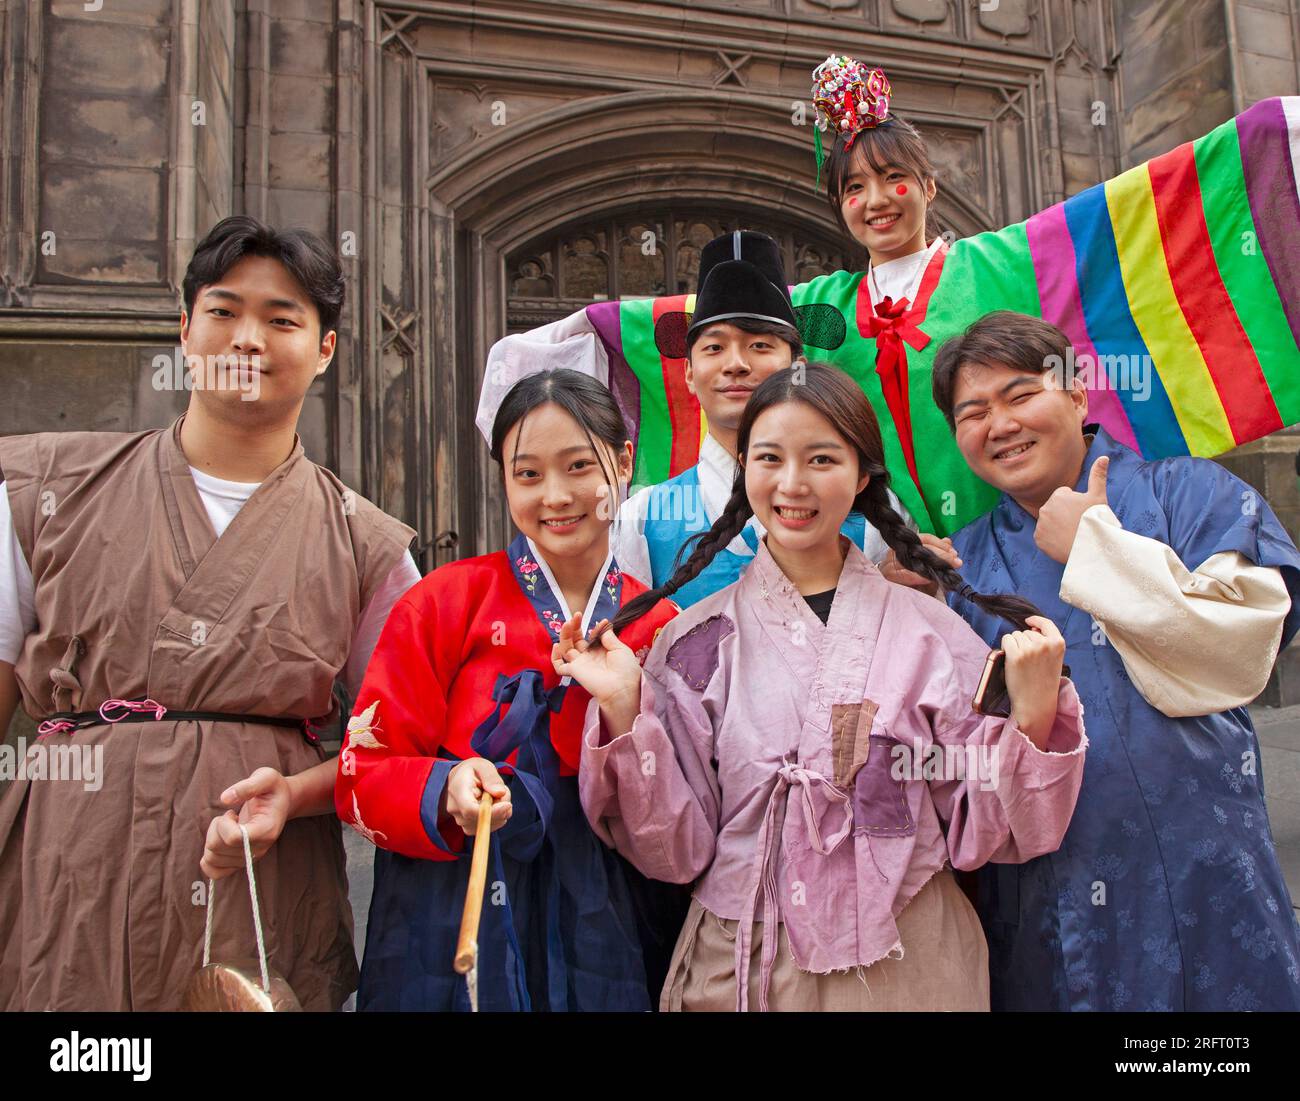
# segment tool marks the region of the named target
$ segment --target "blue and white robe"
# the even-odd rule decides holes
[[[1258,741],[1246,708],[1173,719],[1149,704],[1128,676],[1122,658],[1088,614],[1060,600],[1063,567],[1034,545],[1035,519],[1005,494],[993,511],[955,534],[964,578],[982,593],[1014,593],[1029,599],[1058,624],[1067,643],[1066,659],[1083,704],[1090,747],[1077,808],[1060,850],[1022,865],[988,865],[980,871],[980,915],[989,941],[993,1009],[1005,1010],[1300,1010],[1300,942],[1294,910],[1277,858],[1265,805]],[[1149,462],[1097,429],[1076,488],[1083,492],[1094,460],[1109,454],[1108,503],[1125,530],[1168,544],[1190,571],[1217,553],[1235,551],[1258,566],[1279,568],[1293,601],[1280,640],[1285,647],[1300,626],[1300,554],[1270,508],[1249,486],[1212,461],[1181,457]],[[992,647],[1010,627],[953,596],[952,605]]]

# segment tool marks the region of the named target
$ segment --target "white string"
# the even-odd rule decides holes
[[[270,986],[263,931],[259,909],[250,840],[246,826],[241,823],[239,827],[242,835],[251,900],[262,982],[264,992],[270,994]]]
[[[247,827],[240,822],[239,827],[242,836],[257,945],[262,985],[263,991],[269,995],[270,989],[268,966],[265,949],[263,929],[260,916],[250,842]],[[205,923],[203,967],[209,966],[214,903],[215,880],[209,878]]]
[[[213,896],[215,888],[215,880],[210,878],[208,882],[208,890],[206,902],[205,929],[203,959],[202,967],[209,967],[213,912]]]

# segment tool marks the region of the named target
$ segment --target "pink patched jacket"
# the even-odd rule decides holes
[[[595,701],[588,708],[579,778],[582,803],[596,833],[653,879],[695,884],[695,898],[719,918],[737,920],[737,1007],[746,1009],[752,925],[768,914],[784,922],[796,964],[815,974],[869,965],[900,947],[896,918],[924,884],[947,864],[970,870],[990,861],[1018,863],[1059,848],[1080,791],[1086,743],[1080,702],[1070,680],[1061,679],[1057,717],[1045,751],[1038,750],[1010,719],[983,717],[970,708],[989,650],[964,621],[939,600],[886,580],[856,546],[849,549],[827,624],[823,625],[762,545],[741,580],[686,610],[663,629],[643,667],[640,712],[630,732],[605,730]],[[775,928],[763,923],[762,1009],[776,950]]]

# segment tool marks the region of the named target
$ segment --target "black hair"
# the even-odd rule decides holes
[[[733,325],[743,332],[752,335],[771,335],[785,342],[791,349],[792,360],[799,359],[804,353],[802,337],[798,330],[791,326],[777,322],[760,320],[756,318],[734,317],[705,323],[689,336],[687,357],[702,334],[714,323]]]
[[[614,397],[608,388],[590,376],[570,369],[557,369],[527,375],[514,384],[504,397],[493,422],[490,447],[491,458],[501,465],[503,479],[505,474],[504,442],[511,429],[523,422],[529,413],[546,404],[554,404],[574,419],[582,429],[594,451],[608,487],[611,516],[618,509],[617,470],[609,467],[595,439],[603,441],[617,453],[623,449],[631,437]]]
[[[826,364],[810,363],[801,368],[790,368],[774,373],[756,388],[745,407],[738,429],[738,454],[744,456],[755,421],[766,409],[788,402],[803,402],[821,414],[857,453],[860,474],[871,475],[868,484],[852,504],[877,529],[902,566],[936,583],[945,591],[954,592],[991,615],[1002,617],[1024,630],[1028,617],[1042,614],[1032,603],[1014,595],[981,595],[922,543],[919,536],[891,505],[880,426],[865,393],[843,372]],[[611,625],[617,631],[651,609],[659,600],[670,596],[697,577],[743,529],[753,513],[745,488],[745,473],[743,464],[737,470],[728,504],[710,530],[693,537],[694,548],[665,584],[633,599],[620,610]]]
[[[248,215],[235,215],[219,221],[196,247],[183,278],[182,291],[186,313],[192,316],[195,299],[202,288],[218,282],[240,261],[249,256],[269,257],[280,262],[304,289],[319,315],[321,337],[336,327],[345,301],[345,281],[338,256],[319,236],[304,229],[277,230]]]
[[[943,414],[951,430],[955,433],[954,396],[958,372],[965,366],[1001,366],[1028,374],[1040,375],[1052,368],[1053,360],[1060,368],[1071,362],[1069,354],[1070,340],[1063,331],[1045,320],[1010,311],[995,311],[977,320],[962,333],[947,340],[937,352],[932,372],[932,392],[935,403]],[[1064,379],[1067,390],[1073,383],[1073,378]]]

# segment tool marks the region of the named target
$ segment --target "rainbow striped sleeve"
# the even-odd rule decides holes
[[[1045,317],[1062,327],[1094,373],[1090,380],[1094,415],[1118,438],[1150,458],[1181,454],[1213,456],[1300,420],[1300,292],[1294,265],[1300,254],[1300,204],[1295,165],[1300,147],[1300,99],[1274,99],[1263,101],[1208,134],[1034,216],[1026,225]]]
[[[1043,317],[1062,328],[1071,339],[1076,368],[1089,384],[1091,415],[1118,439],[1150,459],[1183,454],[1211,457],[1300,420],[1300,97],[1266,99],[1205,135],[1008,228],[954,242],[919,328],[931,339],[924,349],[908,349],[909,394],[918,477],[913,479],[874,371],[875,346],[857,323],[859,274],[838,272],[792,289],[795,304],[824,302],[844,312],[849,337],[839,349],[808,351],[843,368],[864,388],[881,420],[892,484],[922,528],[948,535],[989,509],[997,496],[969,474],[930,395],[930,372],[940,344],[988,312],[1006,308]],[[586,311],[608,354],[611,385],[637,435],[636,482],[651,483],[675,475],[695,462],[704,426],[698,403],[685,387],[684,361],[659,356],[653,327],[662,314],[690,308],[684,295],[671,298],[595,304]]]

